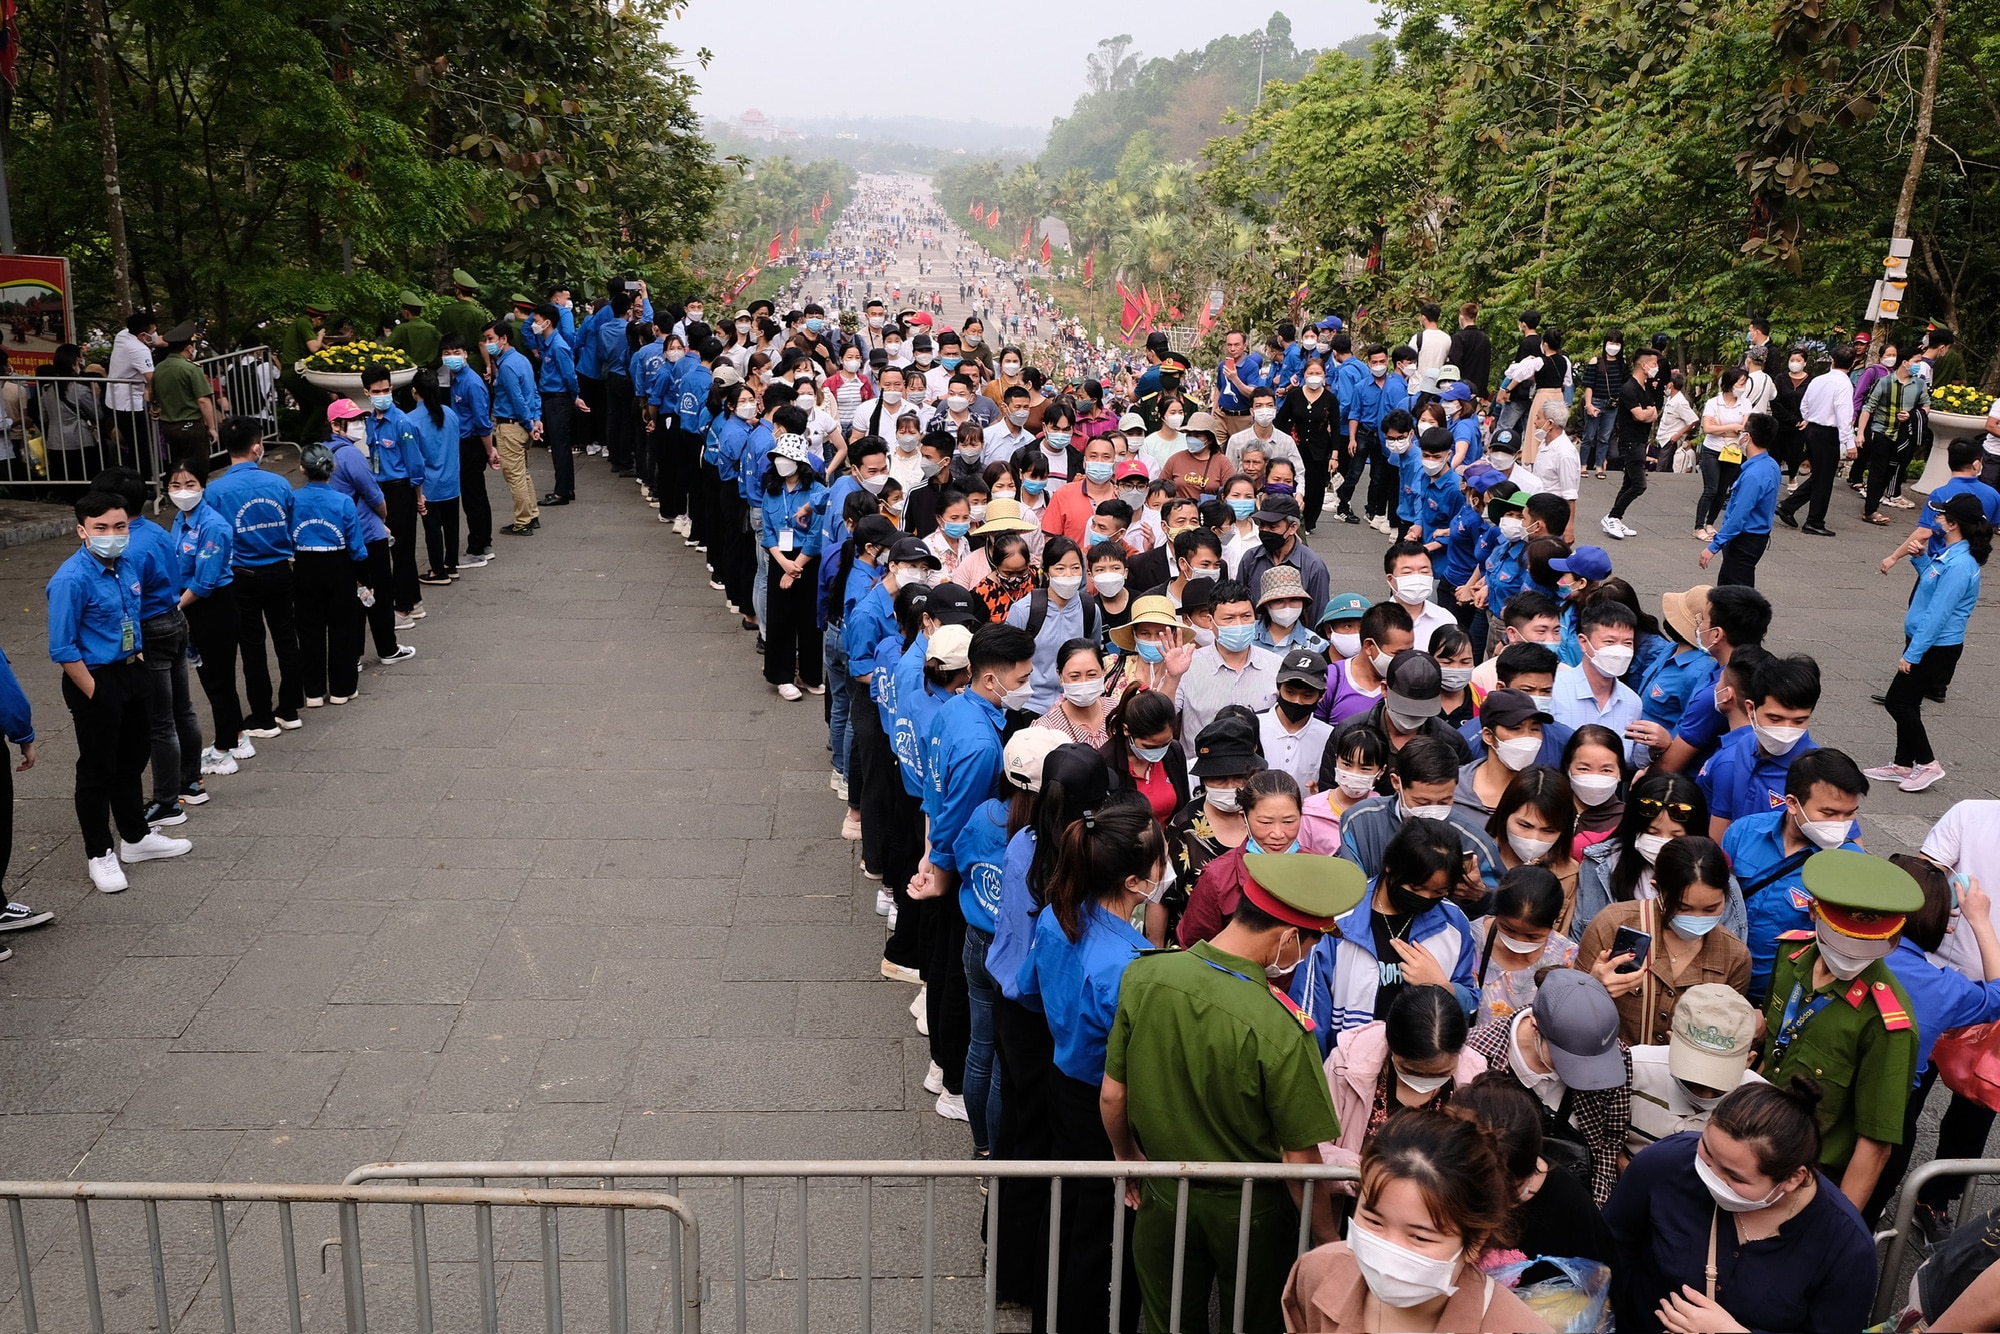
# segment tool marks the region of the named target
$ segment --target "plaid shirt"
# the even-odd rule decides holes
[[[1625,1063],[1626,1083],[1614,1089],[1590,1091],[1576,1090],[1570,1101],[1570,1127],[1580,1133],[1591,1157],[1591,1190],[1594,1201],[1601,1208],[1610,1195],[1618,1176],[1618,1161],[1630,1118],[1631,1082],[1631,1057],[1623,1041],[1618,1044]],[[1486,1058],[1491,1068],[1515,1079],[1508,1059],[1513,1017],[1491,1020],[1474,1028],[1467,1037],[1467,1048]],[[1544,1107],[1545,1131],[1551,1115],[1538,1097],[1536,1105]]]

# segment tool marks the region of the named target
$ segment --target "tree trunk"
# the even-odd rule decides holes
[[[1932,131],[1939,73],[1950,0],[1934,0],[1924,71],[1920,91],[1912,151],[1899,196],[1891,234],[1894,239],[1908,236],[1918,186],[1926,158]],[[1878,347],[1885,331],[1886,321],[1877,320],[1873,336]]]
[[[121,317],[133,313],[129,254],[119,173],[111,92],[110,51],[106,0],[86,0],[92,52],[94,100],[100,138],[114,292]]]

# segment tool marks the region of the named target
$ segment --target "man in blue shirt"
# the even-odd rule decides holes
[[[505,323],[489,323],[482,332],[485,353],[494,366],[492,404],[494,439],[500,467],[512,495],[514,522],[500,530],[509,535],[528,536],[539,528],[539,512],[526,457],[528,442],[542,439],[541,401],[527,357],[512,348]]]
[[[1770,452],[1777,430],[1775,419],[1764,412],[1749,416],[1741,437],[1745,459],[1728,498],[1723,519],[1698,562],[1705,570],[1718,552],[1723,552],[1723,562],[1717,578],[1719,585],[1755,585],[1756,566],[1767,548],[1781,488],[1781,468]]]
[[[1823,849],[1841,847],[1857,851],[1855,817],[1869,782],[1851,758],[1839,750],[1819,749],[1796,758],[1788,771],[1783,806],[1735,821],[1721,843],[1746,906],[1752,969],[1749,998],[1761,1005],[1769,987],[1778,940],[1784,932],[1812,929],[1813,896],[1805,888],[1800,874],[1808,857]]]
[[[570,434],[572,410],[587,412],[589,408],[582,398],[573,355],[567,341],[556,333],[561,313],[552,304],[545,303],[535,307],[526,329],[541,348],[537,385],[540,396],[544,441],[550,450],[555,476],[553,490],[542,498],[542,505],[567,505],[575,499],[574,464]]]
[[[1223,439],[1249,427],[1250,401],[1253,389],[1268,384],[1264,360],[1260,354],[1248,351],[1246,335],[1233,329],[1225,336],[1224,351],[1215,376],[1216,412],[1221,421]]]
[[[417,560],[419,507],[422,502],[423,460],[415,426],[393,401],[388,368],[376,363],[365,368],[362,377],[370,411],[364,420],[370,464],[387,507],[386,520],[391,539],[390,550],[391,566],[389,587],[376,591],[392,596],[394,611],[409,624],[398,623],[398,629],[411,628],[420,617],[421,590]]]
[[[633,291],[615,292],[608,307],[612,315],[597,324],[593,333],[604,382],[604,420],[600,428],[606,453],[618,475],[627,478],[635,477],[632,434],[635,405],[629,367],[631,349],[628,334],[636,301]]]
[[[463,338],[446,334],[441,344],[444,366],[454,372],[451,383],[451,406],[458,418],[461,435],[459,447],[461,498],[461,511],[465,520],[466,551],[459,559],[460,568],[480,568],[491,561],[492,511],[486,488],[486,472],[498,469],[498,455],[493,443],[489,390],[481,376],[455,374],[466,367],[467,355]]]
[[[1731,664],[1731,680],[1741,681],[1750,724],[1728,733],[1696,777],[1711,815],[1709,837],[1720,842],[1732,821],[1783,806],[1787,772],[1799,756],[1818,748],[1807,729],[1822,688],[1817,663],[1803,654],[1785,658],[1760,653],[1743,682],[1752,655],[1744,653]]]
[[[185,823],[182,801],[196,806],[209,800],[201,781],[202,732],[191,699],[187,660],[188,626],[180,608],[178,563],[168,531],[144,516],[145,483],[135,470],[121,467],[104,470],[92,482],[92,490],[122,496],[131,515],[126,562],[141,579],[141,638],[149,647],[143,659],[148,687],[153,795],[144,815],[151,826]]]
[[[397,616],[385,591],[391,578],[389,531],[385,521],[388,506],[368,458],[367,427],[360,407],[343,398],[328,408],[332,435],[328,442],[335,461],[329,484],[354,502],[366,555],[356,573],[359,586],[374,593],[372,603],[363,604],[363,616],[373,636],[378,656],[385,665],[415,656],[414,648],[397,644]],[[475,373],[454,377],[453,397],[477,385],[483,402],[483,382]]]
[[[101,892],[114,893],[129,887],[119,860],[129,863],[186,854],[192,843],[154,832],[145,821],[142,776],[150,754],[147,684],[139,656],[143,650],[142,582],[138,563],[126,557],[131,542],[125,497],[95,490],[76,502],[77,534],[83,545],[60,567],[47,585],[49,652],[63,672],[63,695],[72,715],[78,751],[74,798],[92,882]],[[111,825],[114,821],[121,839],[114,850]]]
[[[960,832],[977,807],[997,794],[1003,770],[1003,744],[1008,709],[1022,707],[1028,695],[1034,649],[1033,637],[1018,627],[988,623],[974,631],[968,653],[969,685],[936,711],[926,743],[925,769],[929,784],[924,800],[929,847],[908,892],[919,901],[957,894],[959,872],[954,850]]]
[[[369,557],[366,522],[377,517],[360,509],[349,492],[328,482],[336,468],[336,454],[325,444],[309,444],[300,450],[301,468],[308,484],[297,492],[294,506],[295,578],[301,651],[301,681],[307,707],[347,703],[358,691],[358,660],[362,651],[361,606],[357,600],[358,574]],[[342,453],[356,452],[349,441]]]
[[[1714,697],[1717,678],[1739,648],[1760,643],[1771,622],[1771,605],[1761,592],[1744,584],[1711,588],[1696,623],[1695,645],[1708,653],[1717,666],[1709,681],[1690,681],[1686,708],[1667,739],[1665,753],[1656,766],[1671,772],[1688,772],[1705,763],[1731,725]],[[1662,742],[1658,734],[1645,738],[1657,749]]]
[[[301,726],[302,690],[298,681],[296,620],[293,593],[291,524],[294,504],[294,489],[280,476],[260,469],[264,451],[261,425],[254,419],[237,416],[223,422],[220,441],[228,451],[232,465],[209,483],[205,501],[233,526],[233,575],[240,620],[238,635],[247,705],[245,735],[262,740]],[[279,675],[275,708],[264,644],[267,630]]]

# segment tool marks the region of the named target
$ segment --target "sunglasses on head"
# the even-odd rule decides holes
[[[1664,811],[1671,813],[1684,820],[1693,814],[1694,808],[1690,802],[1666,802],[1656,798],[1643,797],[1634,799],[1641,809],[1657,812]]]

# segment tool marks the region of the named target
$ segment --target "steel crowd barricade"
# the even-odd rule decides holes
[[[10,1303],[0,1292],[0,1329],[18,1327],[31,1334],[42,1329],[35,1279],[38,1267],[45,1282],[66,1258],[49,1243],[39,1254],[31,1246],[26,1201],[73,1201],[83,1302],[91,1334],[131,1325],[128,1319],[107,1324],[106,1295],[121,1301],[141,1284],[101,1281],[100,1257],[119,1263],[129,1255],[98,1226],[92,1204],[125,1200],[143,1204],[152,1309],[150,1322],[135,1311],[140,1328],[149,1323],[162,1334],[196,1323],[192,1307],[211,1287],[224,1334],[238,1330],[239,1288],[248,1288],[267,1305],[275,1305],[275,1288],[240,1279],[236,1268],[249,1248],[240,1241],[249,1214],[230,1219],[231,1204],[276,1204],[286,1324],[291,1334],[302,1334],[311,1300],[300,1280],[294,1205],[335,1205],[339,1235],[321,1243],[321,1273],[330,1247],[340,1248],[341,1296],[347,1334],[365,1334],[369,1327],[366,1299],[367,1271],[373,1266],[381,1282],[386,1265],[363,1261],[362,1205],[407,1205],[410,1211],[411,1307],[382,1322],[390,1328],[431,1334],[435,1318],[428,1208],[471,1206],[475,1228],[481,1316],[485,1330],[498,1329],[500,1263],[494,1240],[491,1212],[495,1207],[533,1209],[538,1213],[544,1322],[548,1334],[562,1334],[564,1316],[559,1211],[566,1209],[594,1209],[604,1214],[605,1327],[614,1334],[631,1330],[626,1213],[662,1213],[696,1240],[672,1275],[674,1292],[700,1293],[698,1226],[691,1210],[670,1194],[642,1190],[451,1187],[404,1185],[293,1186],[272,1184],[0,1181],[0,1201],[6,1202],[17,1286]],[[168,1268],[187,1269],[184,1258],[165,1244],[160,1205],[171,1202],[207,1203],[210,1259],[193,1270],[192,1292],[170,1299]],[[675,1312],[675,1326],[700,1334],[699,1304]],[[64,1331],[86,1327],[73,1311],[53,1319],[50,1328]],[[277,1329],[275,1317],[252,1314],[249,1329]],[[645,1311],[644,1328],[652,1328],[652,1312]]]
[[[1959,1201],[1954,1227],[1963,1226],[1973,1215],[1971,1178],[2000,1176],[2000,1159],[1951,1159],[1932,1161],[1912,1169],[1903,1180],[1891,1230],[1877,1235],[1877,1242],[1887,1236],[1889,1244],[1880,1272],[1875,1300],[1874,1321],[1879,1324],[1895,1313],[1908,1291],[1901,1279],[1901,1271],[1908,1258],[1913,1217],[1921,1188],[1937,1178],[1958,1177],[1969,1179]]]
[[[1299,1182],[1304,1193],[1296,1255],[1308,1250],[1312,1195],[1317,1182],[1358,1180],[1355,1169],[1318,1164],[1195,1163],[1191,1162],[831,1160],[822,1161],[630,1160],[391,1162],[366,1165],[348,1174],[349,1185],[386,1180],[469,1179],[479,1185],[489,1180],[596,1180],[610,1191],[622,1180],[661,1181],[676,1199],[689,1200],[688,1180],[721,1182],[734,1218],[733,1264],[734,1331],[745,1334],[752,1328],[749,1315],[750,1255],[746,1225],[746,1183],[751,1180],[793,1181],[796,1212],[796,1330],[806,1334],[811,1327],[811,1291],[813,1279],[808,1208],[812,1180],[859,1182],[859,1329],[865,1334],[874,1330],[873,1193],[878,1180],[923,1182],[922,1297],[917,1326],[929,1334],[937,1320],[937,1185],[940,1180],[1048,1179],[1051,1183],[1046,1288],[1052,1332],[1058,1277],[1063,1179],[1114,1180],[1119,1196],[1130,1179],[1164,1179],[1177,1181],[1170,1332],[1181,1330],[1180,1294],[1185,1267],[1189,1182],[1240,1182],[1242,1203],[1236,1249],[1238,1275],[1244,1274],[1250,1238],[1249,1205],[1254,1184],[1261,1181]],[[995,1334],[998,1326],[997,1276],[1001,1191],[989,1190],[984,1205],[983,1330]],[[1123,1296],[1124,1209],[1114,1208],[1108,1327],[1115,1330]],[[683,1334],[682,1313],[698,1314],[707,1294],[687,1295],[675,1289],[675,1332]],[[1239,1288],[1231,1297],[1230,1329],[1243,1330],[1245,1293]],[[774,1225],[770,1250],[776,1280],[777,1233]],[[671,1276],[699,1267],[684,1264],[668,1266]],[[697,1252],[701,1237],[689,1230]]]

